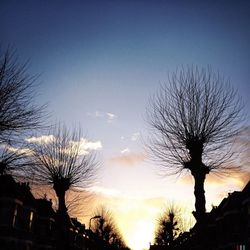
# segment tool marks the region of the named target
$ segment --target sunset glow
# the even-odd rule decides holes
[[[234,150],[241,153],[232,164],[242,167],[240,171],[226,175],[208,174],[205,184],[206,208],[209,212],[213,205],[217,205],[231,192],[242,189],[250,179],[250,121],[249,117],[250,103],[250,70],[250,1],[193,1],[141,0],[119,1],[115,0],[53,1],[11,0],[13,1],[0,1],[0,26],[1,32],[0,45],[3,50],[13,47],[19,62],[28,62],[28,73],[32,76],[37,76],[37,95],[34,100],[40,105],[47,104],[48,116],[45,123],[51,125],[61,122],[70,129],[79,126],[83,134],[80,140],[81,156],[93,151],[99,164],[92,186],[81,190],[89,198],[81,200],[77,213],[72,212],[71,217],[77,217],[88,228],[90,219],[96,209],[101,206],[107,207],[114,214],[115,221],[129,247],[133,250],[149,249],[149,244],[154,242],[154,233],[158,217],[169,204],[175,204],[181,208],[186,231],[195,223],[192,214],[194,207],[194,180],[188,171],[174,176],[159,172],[159,163],[150,158],[145,146],[151,131],[147,120],[150,98],[159,91],[160,84],[168,83],[169,74],[186,65],[194,65],[200,68],[209,66],[230,81],[231,85],[236,89],[244,102],[246,117],[242,124],[243,131],[240,137],[234,138]],[[25,142],[44,143],[54,139],[54,135],[38,131],[37,134],[28,135]],[[56,208],[55,195],[50,189],[46,197],[52,198]],[[47,189],[41,189],[36,195],[44,196]],[[27,153],[27,149],[23,147],[22,151]]]
[[[117,222],[118,226],[122,233],[127,244],[134,250],[148,249],[150,243],[153,243],[154,239],[154,234],[156,222],[163,210],[171,204],[174,204],[180,208],[181,208],[181,215],[184,222],[184,228],[187,230],[192,227],[195,221],[191,213],[194,209],[193,182],[191,175],[186,175],[178,179],[170,178],[152,180],[151,193],[151,198],[146,193],[142,192],[141,195],[133,195],[133,192],[125,194],[125,192],[121,190],[110,189],[98,186],[92,189],[95,198],[93,199],[89,209],[103,205],[105,205],[114,215]],[[241,191],[247,181],[250,177],[250,173],[242,171],[242,173],[234,176],[224,177],[219,177],[215,175],[208,176],[206,183],[207,211],[211,211],[212,205],[217,205],[221,202],[223,198],[227,197],[230,192],[237,190]],[[88,217],[82,219],[87,225],[88,221]],[[125,176],[121,172],[121,177],[117,176],[117,178],[121,178]],[[161,183],[161,187],[159,188],[159,183]],[[161,194],[163,196],[157,196]],[[169,190],[170,192],[164,191]]]

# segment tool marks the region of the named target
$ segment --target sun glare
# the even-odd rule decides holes
[[[128,239],[127,242],[130,247],[134,250],[138,250],[147,249],[149,248],[150,239],[152,239],[154,231],[154,225],[153,221],[145,220],[139,220],[135,222],[134,227],[133,229],[126,233]]]

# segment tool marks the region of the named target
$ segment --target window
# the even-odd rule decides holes
[[[16,205],[14,211],[14,213],[12,225],[14,227],[16,225],[18,210],[18,205]]]
[[[34,216],[34,212],[32,211],[30,212],[29,223],[29,230],[33,229],[32,228],[33,220]]]

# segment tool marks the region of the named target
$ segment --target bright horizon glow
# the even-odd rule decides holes
[[[139,220],[135,223],[135,227],[134,232],[131,232],[128,236],[128,245],[130,245],[133,249],[134,250],[148,249],[149,245],[148,239],[152,238],[152,235],[154,231],[154,224],[152,221],[144,220]]]
[[[100,187],[98,185],[90,191],[95,193],[96,198],[92,205],[92,209],[99,206],[104,205],[111,211],[114,216],[116,222],[123,235],[125,241],[131,249],[136,250],[149,249],[149,244],[154,242],[154,236],[156,221],[160,215],[170,204],[174,204],[181,209],[181,215],[184,220],[184,226],[187,230],[193,226],[195,221],[191,213],[194,209],[193,182],[191,175],[186,175],[181,177],[174,183],[167,184],[167,182],[161,187],[166,186],[162,192],[151,193],[148,197],[147,192],[141,192],[141,194],[135,194],[128,192],[125,195],[125,191]],[[226,198],[228,194],[227,190],[230,192],[242,190],[249,179],[250,173],[247,177],[245,172],[242,172],[242,174],[237,176],[232,176],[225,178],[220,178],[212,174],[207,177],[205,185],[207,203],[206,204],[208,213],[214,205],[219,205],[223,198]],[[164,194],[164,190],[176,190],[173,196],[169,195],[169,191]],[[83,222],[87,223],[88,219],[83,218]],[[163,179],[161,182],[164,183]]]

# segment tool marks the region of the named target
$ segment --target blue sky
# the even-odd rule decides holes
[[[246,104],[246,114],[250,107],[249,95],[250,91],[250,1],[151,1],[147,0],[67,1],[35,1],[1,0],[0,5],[0,26],[1,32],[0,45],[3,50],[9,46],[15,48],[20,61],[30,60],[29,73],[40,74],[38,103],[48,103],[48,109],[52,114],[51,121],[60,120],[70,125],[80,123],[89,138],[94,141],[101,141],[103,147],[99,152],[103,163],[101,177],[98,183],[98,189],[125,197],[154,197],[163,195],[165,189],[172,193],[179,187],[176,179],[163,180],[158,178],[154,171],[154,166],[143,158],[143,147],[140,137],[147,137],[147,125],[145,119],[145,113],[149,97],[157,91],[159,84],[167,81],[167,75],[182,65],[211,66],[214,70],[222,73],[226,78],[230,78],[232,85],[237,88]],[[224,186],[221,190],[222,194],[235,187]],[[176,197],[181,201],[181,194],[176,191]],[[141,249],[134,242],[134,249]],[[145,227],[145,221],[138,224]],[[189,193],[192,198],[192,185]]]

